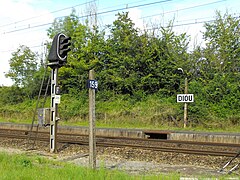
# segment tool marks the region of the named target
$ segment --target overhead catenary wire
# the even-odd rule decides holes
[[[0,25],[0,27],[6,27],[4,26],[14,25],[18,23],[19,23],[33,19],[41,17],[46,15],[55,13],[67,10],[68,9],[72,9],[79,6],[85,5],[89,3],[96,2],[96,0],[91,0],[93,1],[87,1],[89,2],[79,4],[65,8],[60,9],[52,11],[48,13],[40,14],[41,15],[31,17],[17,21],[14,21],[14,22],[2,25]],[[145,0],[140,0],[142,1],[138,1],[129,3],[127,4],[132,4],[147,1]],[[120,4],[120,5],[109,7],[104,8],[102,9],[107,9],[120,6],[121,5],[126,5],[124,4]]]
[[[215,19],[213,19],[202,21],[197,21],[197,19],[193,19],[194,21],[195,22],[185,23],[180,24],[176,24],[174,25],[173,23],[172,27],[184,26],[191,25],[195,25],[199,24],[208,23],[215,21]],[[153,27],[149,28],[145,28],[144,30],[155,30],[160,28],[158,27]],[[2,53],[7,52],[11,52],[16,50],[17,49],[12,49],[10,50],[0,51]],[[30,48],[35,48],[43,46],[41,45],[35,45],[33,46],[28,47]],[[240,18],[239,16],[235,16],[232,18]],[[104,35],[107,37],[110,35]],[[167,26],[164,26],[165,29]],[[200,18],[198,19],[203,19],[201,18]]]
[[[100,12],[95,14],[97,15],[101,15],[118,11],[135,8],[140,7],[142,7],[156,4],[160,3],[169,2],[173,0],[162,0],[160,1],[156,1],[154,2],[137,5],[121,8],[119,8],[111,10]],[[142,19],[157,16],[161,14],[164,14],[176,12],[185,10],[209,5],[222,2],[227,0],[218,0],[220,1],[216,1],[209,3],[202,4],[194,6],[184,8],[176,10],[166,12],[143,17],[139,18]],[[53,24],[53,22],[49,22],[49,23],[40,24],[31,26],[31,24],[28,24],[28,26],[24,28],[16,29],[11,30],[3,32],[2,34],[7,34],[11,33],[25,30],[30,29],[46,26]],[[89,17],[89,15],[78,16],[79,20],[80,19]],[[57,17],[54,19],[58,19],[63,18],[68,16],[59,16],[61,17]],[[63,9],[54,11],[52,12],[58,12],[62,10],[64,10]],[[88,3],[92,2],[96,1],[95,0],[93,1],[89,1]],[[65,9],[69,9],[69,6],[68,8],[64,8],[65,11]],[[75,5],[78,6],[80,5]],[[86,4],[85,2],[84,4]],[[83,5],[82,3],[81,5]],[[74,7],[73,5],[72,7]],[[32,18],[34,18],[33,16]],[[29,19],[31,19],[30,17]],[[24,21],[23,19],[22,21]]]
[[[171,27],[185,26],[190,25],[196,25],[194,24],[198,25],[196,24],[210,23],[215,21],[215,19],[213,19],[202,21],[197,21],[197,19],[195,19],[195,22],[186,23],[178,24],[173,24]],[[159,27],[154,27],[150,28],[146,28],[145,30],[152,30],[159,29]],[[240,16],[235,16],[232,18],[240,18]],[[165,28],[167,27],[165,26],[164,26]]]
[[[104,11],[97,13],[98,15],[105,14],[117,11],[129,9],[137,7],[142,7],[155,4],[158,3],[160,3],[172,1],[173,0],[168,0],[164,1],[156,1],[151,3],[147,3],[138,5],[130,6],[126,8],[120,8],[107,11]],[[10,33],[27,30],[34,28],[42,27],[44,26],[51,25],[52,23],[52,22],[50,23],[40,24],[32,26],[26,27],[27,28],[15,29],[4,33]],[[200,24],[208,22],[215,21],[211,19],[212,20],[199,21],[200,17],[199,19],[194,19],[194,22],[185,23],[177,24],[173,24],[173,27],[182,26],[191,25]],[[173,11],[166,12],[164,13],[176,12],[180,10],[187,10],[187,9],[199,7],[221,2],[225,1],[227,0],[218,0],[220,1],[216,1],[209,3],[202,4],[194,6],[188,7]],[[144,28],[147,30],[152,30],[160,28],[158,27],[153,27],[149,28]],[[82,16],[77,17],[79,18],[90,17],[88,16],[90,15],[86,15]],[[30,46],[30,48],[40,47],[42,45],[37,45],[35,46]],[[6,50],[4,51],[0,51],[3,52],[10,52],[14,50]],[[66,17],[68,16],[60,16],[62,17],[57,17],[59,18]],[[94,1],[89,1],[92,2]],[[58,9],[57,11],[59,11]]]
[[[16,49],[9,49],[11,50],[6,50],[0,51],[2,53],[4,53],[16,51]],[[29,48],[36,48],[44,46],[42,45],[36,45],[32,46],[29,46]]]
[[[218,1],[211,2],[209,3],[201,4],[193,6],[191,6],[175,10],[165,12],[151,15],[147,16],[144,16],[139,19],[143,19],[152,17],[164,14],[167,14],[177,12],[191,9],[196,8],[202,7],[204,6],[208,6],[213,4],[220,3],[225,1],[227,0],[220,0]]]
[[[166,14],[170,13],[177,12],[194,8],[203,7],[201,6],[206,6],[222,2],[226,1],[228,0],[218,0],[220,1],[216,1],[208,3],[192,6],[175,10],[161,13],[156,14],[142,17],[139,19],[143,19],[152,17],[157,16],[162,14]],[[156,4],[161,3],[172,1],[173,0],[161,0],[163,1],[159,1],[148,3],[137,5],[121,8],[119,8],[107,11],[96,13],[96,15],[101,15],[118,11],[134,8],[147,6]],[[25,30],[30,29],[46,26],[53,24],[54,23],[50,22],[48,23],[47,23],[35,25],[28,24],[24,26],[28,26],[24,28],[15,29],[3,32],[2,34],[6,34],[16,32]],[[93,0],[86,3],[84,3],[73,6],[58,10],[52,11],[52,13],[58,12],[64,10],[76,7],[77,6],[83,5],[89,3],[94,2],[97,0]],[[36,16],[27,19],[18,21],[18,22],[22,22],[26,20],[33,19],[40,16]],[[79,19],[89,17],[89,15],[78,16]],[[68,16],[59,16],[61,17],[57,17],[54,19],[58,19],[66,17]],[[15,24],[16,22],[12,23],[10,24]],[[141,2],[143,1],[139,1],[137,2]],[[2,27],[1,25],[0,27]]]
[[[21,20],[13,22],[8,24],[0,25],[0,27],[3,27],[19,23],[33,19],[41,17],[46,15],[55,13],[60,12],[65,10],[74,8],[80,6],[85,5],[92,2],[94,2],[97,0],[93,0],[91,1],[90,1],[83,3],[68,7],[61,9],[57,9],[59,10],[52,11],[48,13],[41,14],[37,16],[35,16]]]
[[[173,1],[171,0],[160,0],[162,1],[157,1],[149,3],[148,3],[137,5],[121,8],[116,9],[112,10],[105,11],[97,13],[96,14],[96,15],[100,15],[114,12],[118,11],[127,10],[125,9],[130,9],[134,8],[141,7],[163,3]],[[34,28],[45,26],[53,24],[53,23],[51,22],[47,23],[41,24],[33,26],[32,27],[29,23],[27,28],[16,29],[8,31],[3,32],[2,34],[6,34],[20,31]],[[89,17],[89,15],[84,15],[82,16],[77,17],[80,19]],[[68,16],[66,16],[61,16],[54,19],[58,19],[66,17]]]

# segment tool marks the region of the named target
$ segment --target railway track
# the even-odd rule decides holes
[[[134,148],[154,151],[158,151],[174,153],[179,153],[200,155],[215,156],[220,156],[233,157],[237,154],[237,149],[240,149],[240,145],[238,144],[213,143],[207,142],[178,141],[176,140],[167,140],[151,139],[137,138],[115,137],[97,136],[96,141],[97,146],[105,147]],[[49,132],[37,132],[35,131],[31,132],[24,130],[0,129],[0,137],[8,138],[27,139],[40,141],[44,141],[49,142]],[[58,135],[57,142],[71,144],[88,145],[88,136],[84,135],[79,135],[68,133],[59,133]],[[203,147],[210,147],[217,150],[210,150]],[[215,147],[220,147],[225,149],[225,150],[219,150]],[[184,149],[179,147],[183,145],[187,146]],[[234,148],[234,150],[226,150],[230,148]]]

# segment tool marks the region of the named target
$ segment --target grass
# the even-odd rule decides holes
[[[128,95],[118,95],[99,93],[96,97],[96,123],[97,127],[124,128],[156,129],[177,130],[183,130],[183,110],[183,104],[176,103],[175,97],[164,98],[157,95],[149,95],[139,99],[135,99]],[[236,114],[231,114],[226,118],[216,116],[216,113],[202,114],[198,112],[203,112],[204,107],[194,104],[189,104],[189,116],[190,124],[188,128],[184,130],[194,131],[221,132],[239,132],[240,126],[240,115]],[[59,111],[61,119],[59,122],[60,125],[67,125],[88,126],[88,100],[86,94],[76,97],[78,98],[66,94],[62,95],[61,102],[59,106]],[[24,102],[19,104],[2,106],[0,109],[0,122],[31,123],[36,101],[32,100],[27,100]],[[48,98],[46,106],[51,103]],[[175,124],[172,120],[173,117],[175,120]]]
[[[130,175],[124,172],[119,171],[115,170],[108,170],[102,167],[96,170],[93,170],[88,168],[77,166],[73,164],[50,160],[37,156],[29,156],[22,154],[11,154],[11,155],[4,153],[0,153],[0,168],[1,180],[13,180],[11,179],[20,180],[35,180],[39,179],[44,180],[63,180],[67,179],[76,180],[110,180],[114,179],[119,180],[141,180],[168,179],[170,180],[179,179],[180,175],[176,174],[172,174],[148,175]]]
[[[138,120],[129,118],[128,120],[123,120],[124,116],[120,118],[116,119],[106,119],[108,120],[100,119],[96,119],[96,127],[101,128],[120,128],[141,129],[148,129],[173,130],[179,131],[183,130],[185,131],[208,132],[224,132],[235,133],[239,133],[240,126],[238,125],[231,125],[225,126],[221,124],[218,123],[220,122],[214,122],[208,123],[208,127],[207,127],[200,125],[192,127],[191,126],[184,129],[182,124],[179,128],[173,125],[165,124],[154,125],[156,124],[145,124]],[[59,125],[62,126],[89,126],[89,124],[88,120],[83,120],[79,118],[79,119],[75,117],[67,121],[59,121]],[[30,124],[32,121],[32,119],[9,118],[2,117],[0,117],[0,122],[20,123],[25,124]],[[34,122],[37,123],[37,120]]]
[[[0,180],[13,180],[11,179],[19,180],[50,180],[48,179],[55,180],[84,180],[144,180],[179,180],[182,176],[178,173],[153,174],[133,175],[128,174],[125,172],[117,170],[111,170],[105,169],[102,165],[99,169],[95,170],[85,167],[78,166],[74,164],[52,160],[47,159],[47,158],[34,155],[20,154],[9,154],[0,152]],[[233,175],[225,175],[216,177],[210,176],[204,175],[206,176],[195,176],[194,179],[217,179],[222,180],[232,178],[237,178]]]

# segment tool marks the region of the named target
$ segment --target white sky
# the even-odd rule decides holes
[[[44,43],[48,40],[46,31],[51,25],[54,19],[54,18],[69,15],[73,6],[76,10],[78,15],[81,16],[86,12],[86,3],[92,0],[7,0],[0,0],[0,37],[1,41],[0,46],[0,59],[1,63],[0,70],[0,85],[11,85],[12,83],[10,79],[5,78],[4,73],[9,71],[9,59],[11,58],[11,54],[21,45],[26,45],[31,48],[32,51],[42,54],[44,50]],[[240,0],[161,0],[138,0],[96,0],[98,16],[98,21],[100,25],[111,24],[116,18],[117,11],[112,11],[120,8],[119,12],[122,12],[124,8],[128,7],[130,17],[139,28],[154,23],[165,25],[174,18],[176,22],[173,24],[180,25],[173,28],[176,33],[181,33],[186,32],[192,39],[191,43],[193,46],[194,39],[201,43],[201,31],[205,30],[202,27],[203,24],[198,22],[214,19],[215,11],[218,10],[225,14],[227,8],[229,13],[238,16],[240,15],[239,9],[240,5]],[[107,13],[101,13],[102,12],[109,12]]]

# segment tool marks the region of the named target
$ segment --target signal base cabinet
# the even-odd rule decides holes
[[[50,108],[39,108],[38,111],[38,124],[42,126],[46,126],[50,124]]]

